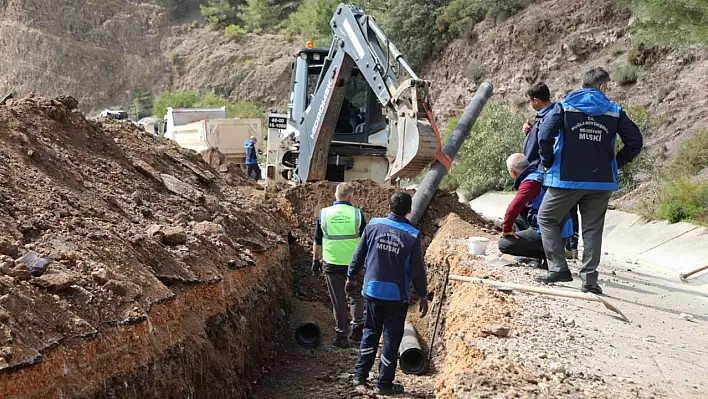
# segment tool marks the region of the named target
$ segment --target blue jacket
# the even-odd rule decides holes
[[[527,220],[530,227],[540,233],[541,231],[537,219],[538,214],[546,191],[544,187],[542,186],[539,194],[526,205]],[[543,185],[544,181],[544,176],[543,171],[535,170],[530,167],[516,179],[514,186],[517,190],[522,182],[530,180],[536,181]],[[561,238],[567,238],[573,236],[574,232],[573,227],[572,220],[569,214],[561,220]]]
[[[639,129],[618,104],[612,103],[601,91],[594,89],[581,89],[568,94],[561,103],[562,107],[549,112],[540,124],[538,136],[542,166],[548,169],[544,181],[544,186],[569,189],[618,190],[617,176],[619,168],[628,163],[639,154],[643,145],[643,139]],[[624,146],[615,157],[614,149],[617,133],[622,139]]]
[[[256,164],[258,163],[257,158],[257,154],[256,149],[254,145],[254,143],[249,140],[245,140],[244,144],[246,151],[246,162],[245,160],[246,165]]]
[[[531,129],[524,139],[523,144],[523,152],[533,169],[538,169],[541,161],[540,154],[540,149],[538,141],[538,130],[540,123],[548,113],[556,108],[562,110],[561,104],[555,102],[544,108],[536,114],[533,125],[532,125]]]
[[[409,297],[409,288],[412,282],[418,295],[422,298],[427,298],[427,279],[423,259],[419,231],[415,229],[405,217],[390,214],[385,218],[372,218],[366,227],[348,268],[348,277],[354,278],[365,264],[366,270],[362,292],[365,297],[391,301],[407,301]]]

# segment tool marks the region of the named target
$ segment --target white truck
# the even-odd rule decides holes
[[[256,137],[261,144],[262,140],[262,120],[257,118],[241,119],[227,118],[225,107],[215,108],[175,108],[169,107],[164,120],[165,130],[165,137],[175,141],[183,147],[200,152],[212,148],[218,149],[227,159],[234,163],[243,165],[245,161],[245,151],[244,142],[252,136]]]

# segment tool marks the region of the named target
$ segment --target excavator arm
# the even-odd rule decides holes
[[[298,174],[301,181],[316,181],[325,179],[329,149],[344,99],[345,90],[352,75],[352,68],[356,66],[384,108],[387,115],[389,132],[387,156],[390,162],[387,179],[393,181],[399,178],[415,176],[437,158],[448,165],[441,151],[440,137],[435,126],[428,93],[430,82],[419,79],[398,50],[389,40],[371,16],[366,15],[359,6],[339,4],[331,21],[334,36],[311,102],[302,119],[300,134],[300,148],[298,166]],[[402,69],[410,77],[399,83],[399,73]]]

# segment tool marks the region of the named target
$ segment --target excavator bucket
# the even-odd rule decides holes
[[[388,157],[390,162],[387,180],[393,181],[399,178],[411,178],[416,176],[435,159],[440,150],[440,138],[433,125],[434,121],[429,120],[429,115],[424,105],[427,101],[427,81],[409,79],[400,85],[393,102],[396,115],[390,115]]]

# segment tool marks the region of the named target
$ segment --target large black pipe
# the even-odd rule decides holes
[[[473,125],[479,116],[483,108],[487,101],[491,96],[493,91],[493,87],[490,83],[484,82],[479,88],[464,112],[443,148],[442,152],[447,155],[453,160],[469,135]],[[435,162],[428,172],[419,186],[413,198],[412,208],[412,212],[408,218],[413,225],[417,225],[425,210],[435,194],[442,180],[447,172],[444,166],[439,162]]]
[[[318,346],[320,339],[321,332],[319,327],[317,323],[311,322],[306,322],[299,325],[296,330],[295,333],[296,342],[301,345],[305,347],[312,348]]]
[[[404,333],[399,349],[399,362],[401,370],[406,374],[423,375],[427,369],[428,363],[427,358],[423,352],[417,337],[417,333],[414,327],[410,322],[405,322]]]

